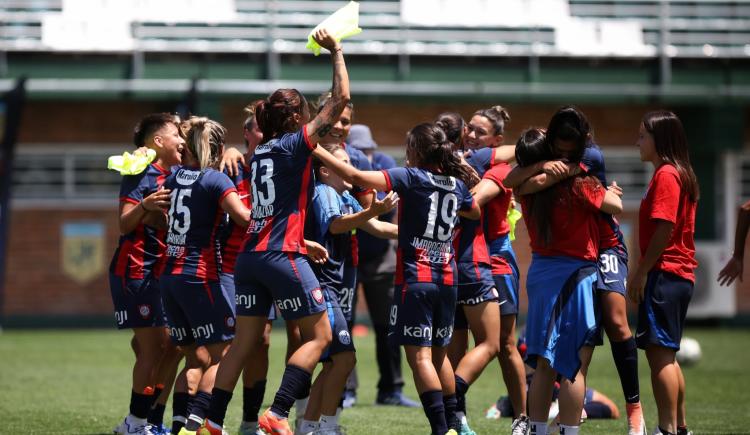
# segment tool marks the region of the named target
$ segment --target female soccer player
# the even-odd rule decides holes
[[[685,411],[685,380],[675,356],[680,344],[687,308],[693,292],[696,266],[694,238],[696,209],[699,196],[699,185],[690,163],[687,139],[679,118],[670,111],[647,112],[641,123],[637,143],[642,161],[651,162],[655,171],[639,209],[639,242],[641,257],[637,266],[628,275],[627,290],[628,297],[640,305],[636,340],[640,348],[645,349],[651,372],[651,379],[658,410],[658,434],[687,434]]]
[[[301,426],[297,429],[297,433],[306,434],[319,430],[325,433],[337,429],[339,416],[337,411],[347,379],[356,362],[350,328],[341,305],[349,301],[340,295],[347,293],[341,289],[354,288],[356,276],[345,273],[347,258],[351,251],[351,232],[358,228],[378,237],[397,239],[399,229],[393,224],[376,220],[378,216],[395,208],[399,196],[392,192],[381,201],[377,200],[366,210],[347,191],[353,187],[315,158],[316,186],[305,229],[308,239],[314,240],[324,246],[329,254],[326,263],[313,265],[313,269],[325,293],[333,336],[331,345],[323,357],[323,368],[313,384]],[[348,153],[338,144],[319,145],[346,164],[350,164]]]
[[[223,149],[225,129],[219,124],[206,118],[191,118],[188,122],[190,126],[187,136],[187,150],[182,162],[165,181],[165,187],[170,189],[171,204],[168,214],[167,246],[163,272],[160,278],[161,293],[170,327],[171,340],[185,353],[187,371],[178,378],[175,388],[176,392],[188,392],[188,377],[198,380],[197,391],[191,401],[189,415],[186,425],[179,433],[196,431],[205,417],[218,363],[233,336],[235,322],[230,297],[220,284],[221,258],[218,248],[218,234],[224,212],[228,213],[236,224],[245,225],[249,223],[249,210],[243,206],[232,180],[215,169]]]
[[[529,309],[526,331],[528,343],[527,363],[536,369],[529,391],[530,429],[532,435],[546,434],[552,386],[557,375],[563,375],[560,394],[560,413],[561,433],[577,435],[585,393],[585,375],[593,350],[588,344],[598,327],[594,304],[594,287],[597,277],[596,265],[599,239],[598,212],[618,213],[622,211],[620,196],[605,189],[595,177],[583,175],[567,179],[546,190],[522,197],[524,217],[529,234],[533,256],[528,275],[527,286]],[[551,153],[542,130],[534,129],[525,131],[516,146],[516,159],[522,168],[550,158]],[[581,156],[583,149],[573,151]],[[524,195],[523,186],[518,193]]]
[[[625,286],[628,264],[628,253],[617,219],[610,214],[602,213],[599,222],[599,275],[596,286],[602,312],[601,320],[610,342],[612,354],[618,371],[626,403],[628,429],[630,435],[642,435],[646,431],[640,399],[638,376],[637,347],[627,320],[625,293]],[[590,125],[584,114],[573,106],[559,108],[550,120],[546,133],[546,138],[554,157],[559,161],[541,162],[535,166],[515,169],[507,176],[507,185],[514,187],[527,176],[535,172],[546,172],[534,177],[530,183],[536,186],[527,190],[533,192],[549,187],[559,178],[547,178],[547,174],[564,175],[569,169],[565,162],[581,162],[587,172],[597,177],[603,186],[607,185],[603,155],[598,146],[592,142]],[[597,336],[591,344],[602,344],[601,336]],[[612,189],[620,189],[613,183]],[[579,171],[574,169],[570,175]]]
[[[164,252],[163,232],[166,225],[164,214],[165,208],[169,206],[169,191],[161,189],[171,166],[179,164],[185,141],[181,136],[174,115],[163,113],[149,114],[139,122],[134,131],[134,144],[138,147],[147,147],[155,150],[157,157],[141,174],[123,177],[120,190],[119,220],[121,236],[110,266],[110,285],[118,329],[133,329],[133,346],[136,357],[133,373],[129,416],[113,431],[118,434],[137,434],[146,430],[146,419],[154,400],[152,373],[156,371],[168,339],[159,289],[156,267]]]
[[[331,52],[333,70],[332,99],[311,122],[307,104],[302,94],[294,89],[279,89],[256,105],[255,115],[265,142],[257,147],[251,163],[252,214],[242,253],[238,257],[235,272],[236,295],[252,302],[244,308],[237,307],[237,338],[223,361],[219,371],[208,420],[200,430],[200,434],[221,434],[224,419],[237,379],[247,359],[255,357],[256,348],[260,345],[269,310],[274,303],[287,322],[293,321],[300,327],[303,343],[290,357],[272,406],[258,419],[259,428],[269,433],[292,434],[288,421],[288,413],[295,400],[309,395],[312,372],[322,353],[331,341],[331,329],[325,312],[326,306],[323,292],[305,256],[304,224],[308,206],[313,192],[312,153],[321,137],[326,135],[350,99],[348,76],[341,45],[323,28],[314,35],[317,42]]]
[[[404,347],[424,409],[430,423],[433,434],[445,434],[458,428],[454,409],[446,409],[455,393],[454,374],[445,350],[451,338],[456,301],[456,267],[451,239],[458,215],[477,220],[482,213],[474,203],[464,181],[469,182],[477,177],[453,152],[453,145],[442,130],[432,124],[418,124],[407,134],[406,147],[408,167],[377,171],[360,171],[321,151],[315,152],[325,165],[351,183],[378,190],[398,192],[400,199],[399,215],[398,264],[396,287],[390,320],[392,338]],[[448,398],[444,405],[444,396]]]

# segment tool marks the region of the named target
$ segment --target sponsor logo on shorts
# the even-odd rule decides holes
[[[338,338],[341,343],[345,345],[349,345],[351,342],[351,337],[348,331],[344,330],[343,330],[338,333]]]
[[[115,314],[115,318],[118,325],[123,325],[128,319],[127,313],[126,309],[121,311],[116,311]]]
[[[194,338],[197,339],[201,338],[208,339],[215,333],[213,324],[208,324],[202,325],[196,328],[192,328],[192,333]]]
[[[169,335],[174,338],[176,339],[174,340],[180,341],[186,337],[187,336],[186,329],[184,328],[178,328],[173,327],[169,328]]]
[[[231,316],[227,316],[225,319],[225,324],[228,328],[232,329],[234,328],[236,323],[235,318]]]
[[[397,318],[397,313],[398,309],[397,305],[393,305],[391,306],[390,315],[390,325],[394,326],[395,324],[396,326]]]
[[[464,305],[476,305],[481,303],[485,301],[485,299],[483,295],[481,295],[476,297],[459,300],[458,299],[457,304]]]
[[[235,294],[235,303],[237,307],[242,307],[246,309],[250,308],[256,304],[256,295],[245,295]]]
[[[438,328],[435,335],[435,338],[441,338],[450,339],[452,335],[453,330],[453,326],[447,326],[449,327]]]
[[[275,301],[276,305],[280,311],[290,311],[295,312],[302,306],[301,301],[299,297],[285,299],[284,300],[278,299]]]
[[[417,327],[403,326],[403,335],[408,337],[421,338],[432,339],[432,328],[428,327]]]
[[[319,288],[314,288],[311,293],[316,303],[321,304],[324,302],[324,296],[322,290]]]
[[[139,305],[138,308],[139,313],[144,320],[149,319],[151,315],[151,306],[146,304],[142,304],[144,305]]]

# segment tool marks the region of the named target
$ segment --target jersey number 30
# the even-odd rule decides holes
[[[441,241],[446,241],[451,238],[457,215],[458,200],[455,194],[451,193],[447,193],[440,202],[440,196],[438,191],[434,191],[429,197],[431,201],[427,225],[423,237],[433,239],[435,238],[435,229],[437,225],[437,239]],[[439,208],[440,210],[440,223],[437,222]]]

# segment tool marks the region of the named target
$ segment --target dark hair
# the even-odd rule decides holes
[[[457,149],[463,150],[463,134],[466,122],[459,113],[453,112],[444,112],[437,116],[434,122],[437,127],[444,131],[448,140],[454,144]]]
[[[335,152],[340,150],[344,150],[343,146],[337,142],[332,144],[318,144],[331,154]],[[323,162],[319,159],[317,157],[313,157],[313,169],[316,177],[319,177],[319,171],[322,166],[325,166]]]
[[[432,123],[422,123],[411,129],[407,134],[407,156],[410,152],[417,162],[410,162],[412,165],[426,169],[438,170],[440,174],[456,177],[461,180],[470,188],[477,184],[481,180],[476,172],[467,164],[463,163],[460,157],[453,151],[453,143],[449,141],[444,131]]]
[[[133,137],[133,142],[136,147],[146,146],[147,142],[150,141],[154,134],[166,125],[173,124],[179,127],[179,117],[173,114],[167,113],[152,113],[142,118],[134,128]]]
[[[294,113],[302,116],[307,108],[307,102],[304,96],[296,89],[278,89],[267,98],[256,102],[254,110],[256,121],[263,134],[263,140],[267,142],[272,139],[287,133],[295,132],[299,129],[298,124],[294,119]]]
[[[494,135],[504,134],[504,127],[506,122],[510,122],[511,119],[508,111],[503,106],[498,105],[485,109],[478,110],[474,113],[474,117],[478,115],[487,118],[492,124],[494,131]]]
[[[324,106],[329,102],[332,97],[332,91],[328,91],[320,95],[315,105],[316,109],[316,113],[320,113]],[[345,107],[349,108],[352,112],[353,117],[354,106],[352,101],[348,101]]]
[[[226,130],[222,125],[217,122],[205,117],[192,117],[184,123],[190,126],[187,135],[186,144],[189,151],[198,162],[202,170],[207,168],[216,166],[221,156],[219,150],[224,144],[224,139],[226,134]]]
[[[692,202],[698,201],[700,194],[698,181],[690,162],[687,139],[683,126],[679,118],[673,113],[669,111],[654,111],[645,114],[642,120],[644,127],[653,138],[656,152],[661,160],[674,166],[678,172],[682,187]]]
[[[551,152],[546,142],[546,135],[544,130],[540,128],[530,128],[523,131],[516,144],[515,153],[515,159],[519,166],[525,167],[541,161],[552,160]]]
[[[591,130],[590,125],[585,115],[579,110],[572,106],[565,106],[558,109],[552,117],[547,128],[547,142],[553,155],[554,155],[554,144],[555,140],[562,140],[568,142],[574,142],[577,147],[575,152],[567,159],[574,162],[580,161],[586,147],[589,143]]]

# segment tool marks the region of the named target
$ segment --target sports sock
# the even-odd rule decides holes
[[[306,408],[309,400],[309,396],[299,399],[298,398],[295,402],[295,407],[296,411],[297,419],[302,419],[306,411]]]
[[[205,418],[211,403],[211,395],[212,394],[200,391],[191,399],[188,420],[184,428],[190,431],[197,431],[197,430],[203,422]]]
[[[445,410],[445,414],[446,422],[448,429],[455,429],[458,433],[460,428],[456,413],[456,395],[455,394],[451,395],[443,395],[443,401]]]
[[[675,434],[664,429],[663,429],[659,426],[658,428],[662,435],[677,435]]]
[[[152,408],[156,405],[158,400],[162,393],[164,388],[164,384],[158,384],[154,387],[153,391],[152,400],[150,407],[151,408]]]
[[[466,412],[466,402],[465,400],[466,394],[469,388],[469,385],[464,379],[457,375],[455,375],[456,392],[457,406],[456,410],[465,414]]]
[[[546,422],[530,421],[529,428],[530,426],[530,435],[546,435],[547,433],[547,424]]]
[[[427,391],[419,395],[425,413],[430,423],[432,434],[445,434],[448,430],[445,415],[445,409],[443,401],[442,390],[437,390],[433,391]]]
[[[320,423],[319,427],[321,430],[326,429],[332,429],[338,426],[338,420],[339,420],[337,415],[329,416],[325,415],[321,415],[320,419]]]
[[[276,394],[272,405],[270,409],[277,416],[283,418],[288,418],[289,411],[296,399],[308,397],[311,385],[311,374],[299,367],[292,365],[287,365],[279,389]]]
[[[208,419],[219,426],[223,426],[227,408],[232,398],[233,394],[225,390],[215,387],[212,390],[210,405],[207,414]],[[256,419],[257,421],[257,414]]]
[[[146,392],[144,389],[144,393],[138,393],[134,391],[131,391],[130,409],[130,414],[140,419],[147,419],[149,411],[152,401],[153,391],[151,388],[150,394],[146,394]]]
[[[640,401],[638,371],[637,345],[635,340],[632,336],[628,339],[621,342],[611,342],[611,350],[621,383],[622,389],[627,403],[636,403]]]
[[[172,403],[173,415],[171,433],[175,434],[179,433],[180,429],[186,425],[188,408],[190,397],[188,393],[184,392],[175,392],[173,395],[173,405]]]
[[[317,431],[319,428],[319,423],[315,421],[307,420],[303,419],[299,425],[299,428],[295,428],[295,433],[303,434],[308,434]]]
[[[256,382],[252,387],[243,387],[243,421],[257,421],[259,412],[261,407],[266,387],[266,380],[262,380]]]
[[[687,435],[689,431],[686,425],[682,426],[680,426],[678,425],[676,434],[679,435]]]
[[[570,426],[560,424],[560,435],[578,435],[580,426]]]
[[[155,426],[161,426],[163,423],[163,418],[166,407],[167,406],[156,402],[149,412],[147,420],[151,424]]]

